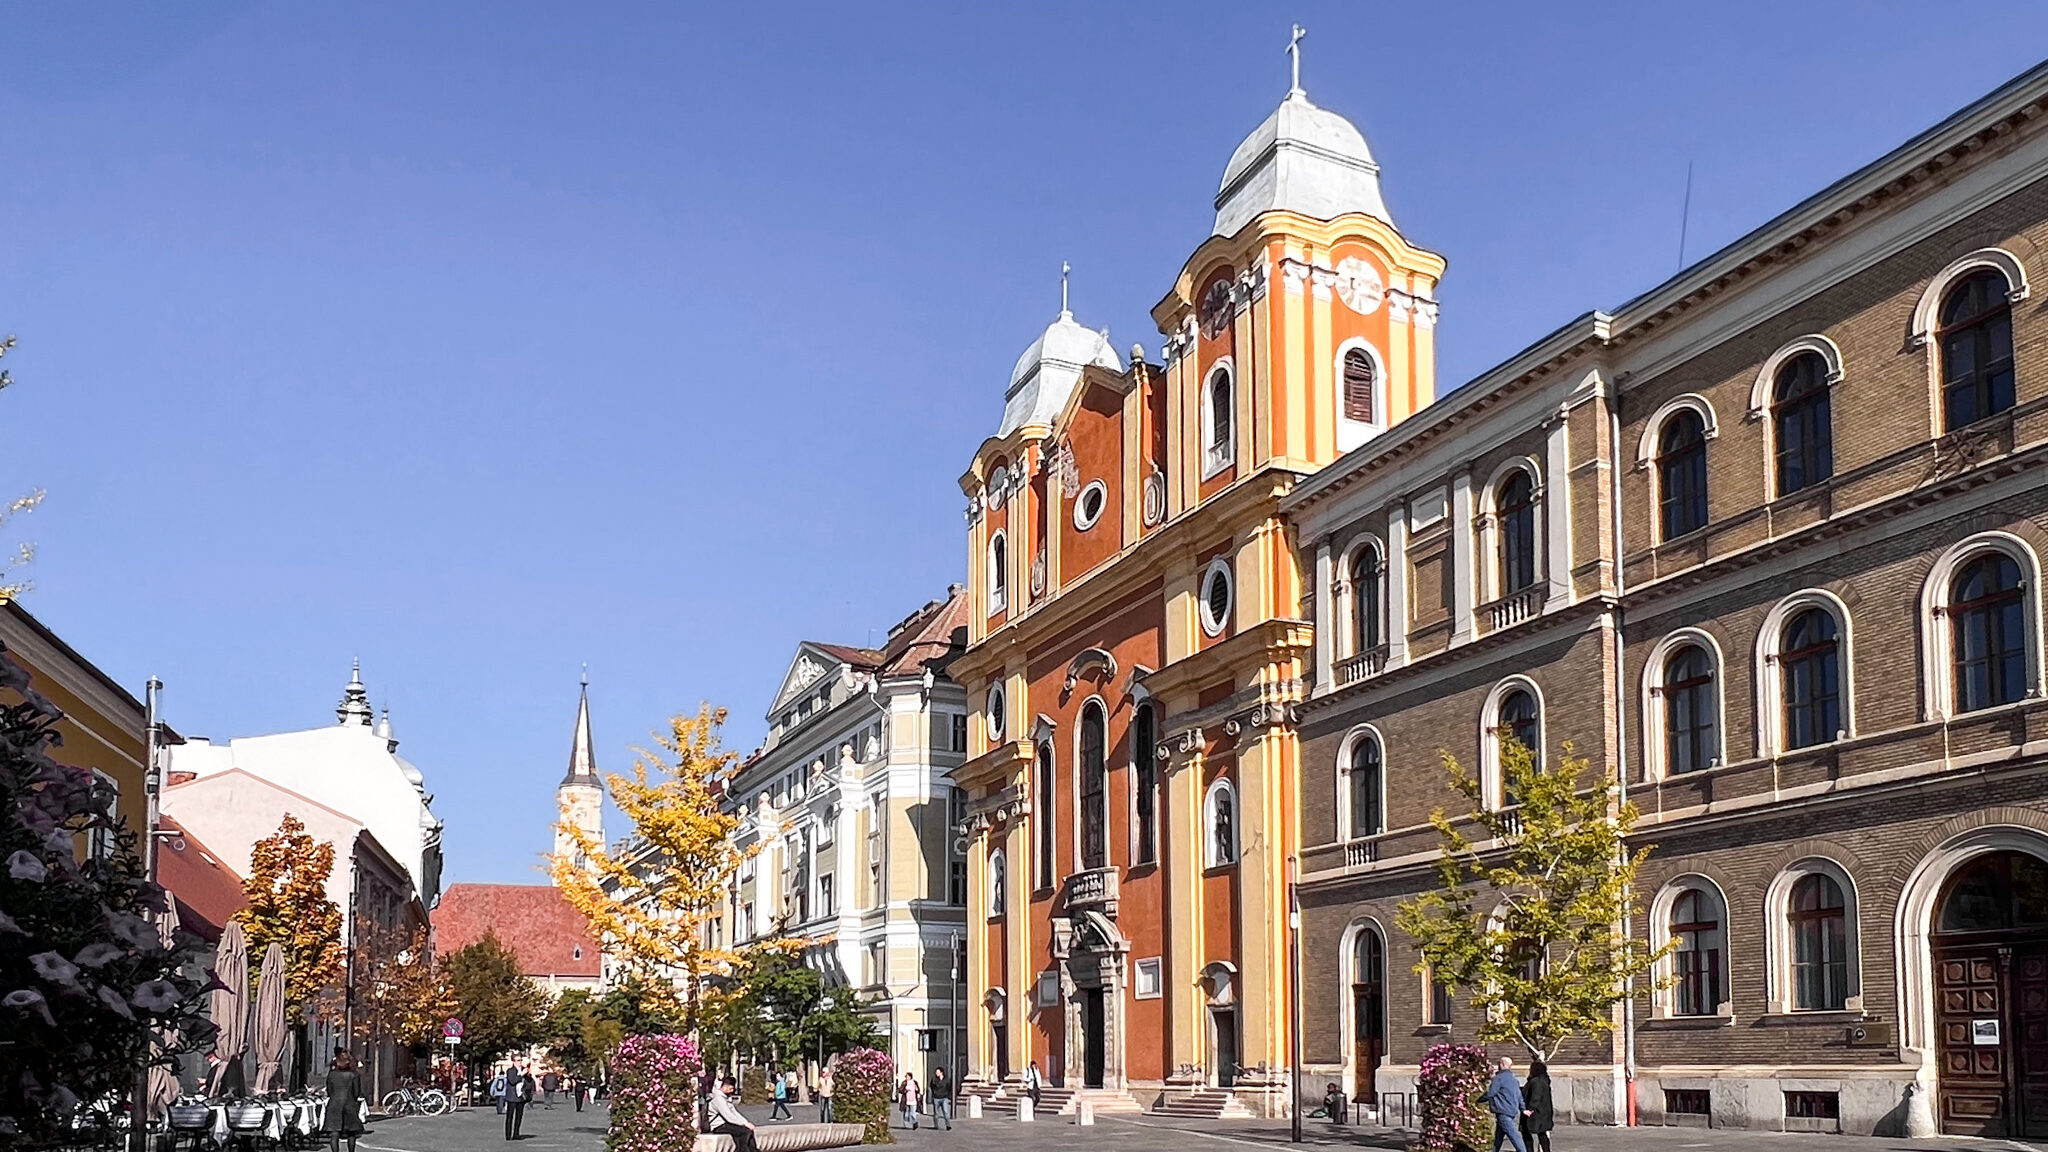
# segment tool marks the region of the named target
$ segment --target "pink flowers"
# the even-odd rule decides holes
[[[699,1050],[687,1037],[670,1034],[630,1036],[619,1047],[613,1063],[614,1081],[607,1145],[610,1152],[672,1152],[694,1140],[698,1074],[702,1065]]]

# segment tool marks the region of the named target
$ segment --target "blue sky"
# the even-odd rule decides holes
[[[579,668],[589,662],[600,766],[617,770],[664,716],[708,698],[734,709],[729,742],[751,748],[792,645],[805,637],[863,644],[960,576],[965,562],[958,476],[999,415],[1008,366],[1057,310],[1059,265],[1071,261],[1076,316],[1158,356],[1148,313],[1210,226],[1215,187],[1230,152],[1285,93],[1288,23],[1307,25],[1303,81],[1313,100],[1353,118],[1375,148],[1390,209],[1409,238],[1448,256],[1439,339],[1442,379],[1461,382],[1586,308],[1611,307],[1674,272],[1686,164],[1695,165],[1689,253],[1704,255],[2026,68],[2048,42],[2048,6],[1987,2],[1935,21],[1922,3],[887,5],[240,4],[0,5],[0,330],[21,338],[1,407],[0,491],[50,490],[20,534],[40,545],[28,607],[126,685],[161,675],[173,724],[217,739],[328,723],[353,655],[440,799],[454,880],[534,881],[569,743]]]

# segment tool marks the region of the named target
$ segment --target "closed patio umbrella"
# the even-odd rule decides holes
[[[209,1078],[208,1093],[215,1096],[230,1086],[240,1087],[240,1078],[236,1074],[248,1044],[248,963],[246,939],[240,923],[231,920],[223,932],[216,950],[215,974],[222,987],[211,992],[209,1013],[218,1030],[214,1051],[217,1063]]]
[[[158,1063],[150,1066],[146,1104],[150,1120],[163,1117],[179,1093],[180,1086],[175,1068],[168,1064]],[[179,919],[176,900],[167,896],[165,912],[156,919],[160,939],[166,948],[173,947],[179,926]],[[167,1052],[175,1046],[177,1039],[177,1030],[165,1029],[157,1033],[156,1054]]]
[[[280,1091],[283,1052],[287,1038],[285,1016],[285,963],[281,946],[274,942],[266,948],[260,969],[254,1028],[254,1050],[258,1062],[255,1088],[259,1095]]]

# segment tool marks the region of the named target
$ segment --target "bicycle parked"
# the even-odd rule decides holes
[[[423,1088],[416,1082],[408,1080],[383,1097],[381,1104],[383,1112],[393,1118],[414,1114],[426,1116],[440,1116],[451,1110],[453,1106],[447,1094],[438,1088]]]

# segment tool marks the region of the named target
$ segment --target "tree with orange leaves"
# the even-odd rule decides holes
[[[685,1029],[695,1032],[699,1022],[701,986],[705,974],[732,961],[731,952],[709,947],[704,926],[724,901],[733,876],[757,848],[740,849],[731,838],[741,819],[722,810],[720,800],[740,757],[720,744],[719,730],[728,713],[705,704],[697,714],[673,716],[659,753],[641,749],[629,776],[609,773],[607,782],[614,803],[634,825],[634,834],[616,852],[567,819],[557,825],[574,850],[551,860],[552,879],[565,898],[585,915],[603,946],[633,972],[651,979],[650,986],[669,986],[681,976]]]
[[[249,874],[243,885],[247,904],[232,917],[244,926],[250,955],[261,956],[271,942],[281,945],[285,959],[287,1009],[292,1023],[304,1023],[306,1006],[343,981],[344,963],[341,935],[343,912],[325,893],[335,860],[335,845],[315,840],[298,818],[286,812],[277,832],[254,843]],[[256,971],[251,965],[252,995]]]

